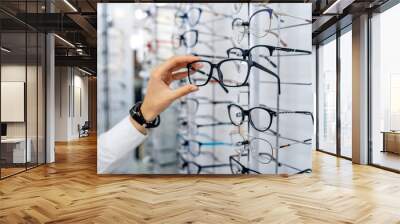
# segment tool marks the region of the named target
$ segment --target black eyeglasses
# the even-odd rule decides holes
[[[261,173],[255,170],[249,168],[243,165],[239,160],[240,156],[247,156],[247,154],[242,154],[244,155],[231,155],[229,158],[229,163],[232,174],[261,174]]]
[[[276,112],[266,108],[262,107],[254,107],[248,110],[243,109],[241,106],[235,104],[231,104],[229,105],[228,106],[228,114],[231,121],[233,125],[238,126],[239,126],[243,123],[246,116],[247,116],[250,123],[252,127],[258,131],[262,132],[266,131],[271,127],[272,121],[273,116],[276,116]]]
[[[230,164],[219,164],[205,165],[201,165],[193,161],[190,161],[184,158],[184,156],[180,153],[178,151],[179,164],[179,168],[183,170],[186,170],[187,174],[201,174],[202,171],[206,169],[210,169],[226,167],[230,166]]]
[[[180,34],[176,34],[172,35],[172,45],[175,49],[184,46],[187,48],[192,48],[196,46],[198,42],[207,46],[211,49],[214,47],[210,45],[209,42],[200,41],[199,38],[199,34],[205,35],[212,36],[212,41],[218,41],[231,40],[231,38],[227,36],[210,33],[197,30],[198,29],[192,29]]]
[[[218,78],[220,82],[223,86],[230,87],[235,87],[246,86],[252,67],[255,67],[271,75],[277,79],[278,85],[278,94],[280,94],[280,79],[278,75],[267,68],[261,65],[256,62],[250,60],[236,59],[225,59],[216,64],[211,62],[207,60],[200,60],[187,64],[189,82],[197,86],[203,86],[207,85],[210,80],[213,76],[214,69],[216,69]],[[207,55],[200,55],[207,58]]]
[[[223,101],[206,99],[198,98],[187,98],[181,101],[180,102],[181,106],[185,106],[188,112],[191,113],[197,113],[199,106],[199,105],[203,105],[208,104],[213,105],[230,104],[233,102],[231,101]]]
[[[191,8],[187,11],[179,10],[175,13],[175,24],[180,27],[181,27],[186,23],[187,23],[191,26],[194,26],[198,24],[200,20],[201,15],[203,11],[201,8]]]
[[[175,13],[175,24],[179,27],[183,27],[184,24],[187,23],[192,27],[195,26],[200,23],[200,19],[203,13],[206,12],[211,14],[214,16],[220,16],[221,18],[205,21],[202,23],[207,23],[218,20],[226,18],[233,18],[229,15],[228,15],[220,13],[210,10],[208,10],[196,7],[191,7],[193,8],[190,8],[186,11],[180,10]]]
[[[249,49],[244,49],[236,47],[229,48],[227,51],[227,56],[230,58],[237,58],[248,59],[256,62],[262,64],[261,58],[267,60],[275,69],[277,66],[269,57],[273,56],[275,51],[279,51],[288,52],[292,53],[289,55],[308,55],[312,53],[311,51],[302,50],[298,49],[290,48],[279,47],[267,45],[257,45],[255,46],[254,46]]]
[[[257,161],[260,163],[264,164],[268,164],[273,161],[274,161],[274,156],[273,158],[274,153],[273,148],[271,144],[268,140],[261,138],[256,137],[249,139],[245,139],[237,141],[237,142],[233,145],[241,147],[239,153],[242,154],[250,151],[251,156]]]
[[[191,155],[195,157],[199,156],[202,152],[203,147],[214,147],[219,146],[217,147],[224,146],[232,146],[232,144],[223,142],[221,141],[211,141],[205,142],[199,141],[192,139],[187,139],[183,136],[178,134],[178,139],[181,146],[188,151]]]
[[[274,116],[277,116],[277,112],[271,109],[264,106],[262,107],[254,107],[248,110],[243,109],[242,107],[236,104],[229,104],[228,107],[228,111],[229,117],[233,125],[238,126],[242,125],[246,116],[247,116],[251,126],[258,131],[264,132],[270,129],[272,122]],[[309,115],[314,123],[314,119],[312,113],[307,111],[293,111],[283,110],[278,112],[281,114],[300,114]]]
[[[197,127],[197,128],[208,127],[221,126],[232,125],[232,123],[228,122],[219,122],[221,121],[211,123],[203,124],[198,124],[193,122],[189,124],[190,123],[186,121],[182,121],[180,124],[183,126],[193,125]]]

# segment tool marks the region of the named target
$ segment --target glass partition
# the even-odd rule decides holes
[[[26,37],[26,32],[16,32],[4,33],[1,34],[1,85],[1,124],[2,128],[1,147],[1,157],[2,165],[1,172],[2,178],[26,170],[26,162],[30,162],[31,151],[29,149],[30,142],[27,142],[26,107],[26,96],[27,84],[26,86],[27,70],[26,62],[27,58]]]
[[[0,99],[1,103],[0,107],[1,133],[0,156],[0,178],[4,178],[37,166],[37,165],[45,163],[45,91],[46,87],[45,82],[45,61],[46,57],[45,46],[46,42],[45,35],[34,28],[17,20],[11,16],[0,12],[0,18],[4,21],[6,18],[7,23],[0,22],[0,45],[1,49],[0,66],[1,95]],[[25,1],[19,1],[17,5],[15,2],[0,2],[0,7],[10,7],[14,9],[16,14],[22,15],[26,12],[31,13],[39,13],[43,12],[44,1],[36,1],[28,2],[28,6]]]
[[[340,154],[345,157],[350,158],[352,157],[352,37],[351,26],[350,30],[340,36],[340,137],[341,141]]]
[[[336,154],[336,84],[336,38],[333,38],[333,40],[319,46],[318,51],[318,64],[319,66],[318,77],[318,149],[320,150]]]
[[[30,158],[27,164],[28,169],[29,168],[37,165],[37,161],[38,153],[37,155],[38,143],[37,139],[38,125],[38,106],[37,108],[38,102],[37,100],[38,96],[37,80],[38,78],[38,65],[37,67],[38,59],[38,47],[37,49],[38,36],[36,32],[27,32],[27,53],[28,51],[27,60],[27,91],[26,106],[27,114],[27,141],[28,143],[27,150],[30,151]]]

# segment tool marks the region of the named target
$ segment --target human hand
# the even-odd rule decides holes
[[[195,61],[201,58],[190,55],[186,56],[176,56],[169,59],[159,66],[154,69],[151,75],[148,83],[147,90],[144,100],[141,107],[141,111],[146,121],[152,121],[163,111],[175,100],[190,93],[198,90],[197,86],[189,84],[181,87],[175,90],[170,88],[170,85],[173,81],[182,79],[188,76],[188,71],[177,71],[186,67],[187,64]],[[144,128],[138,128],[143,132]]]

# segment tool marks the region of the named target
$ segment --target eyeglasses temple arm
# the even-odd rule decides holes
[[[252,62],[254,66],[258,68],[263,71],[268,73],[276,78],[278,83],[278,94],[282,93],[281,92],[281,88],[280,79],[278,75],[265,67],[261,65],[256,62]]]
[[[225,93],[229,93],[229,90],[216,78],[212,76],[211,75],[211,79],[215,80],[225,92]]]
[[[202,54],[192,53],[192,55],[200,57],[212,58],[217,59],[227,59],[230,57],[216,55],[212,55]]]
[[[312,52],[310,51],[298,49],[290,48],[279,47],[275,47],[274,51],[275,50],[278,50],[288,52],[296,52],[300,53],[311,54]]]
[[[264,55],[258,55],[261,57],[265,59],[275,68],[277,68],[277,66],[271,59],[270,60],[268,56]]]

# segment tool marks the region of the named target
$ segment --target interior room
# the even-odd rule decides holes
[[[400,3],[395,0],[307,0],[254,2],[240,1],[215,3],[200,1],[153,3],[141,1],[95,0],[1,0],[0,5],[0,113],[1,134],[0,155],[0,223],[309,223],[400,223],[400,117],[400,70],[397,54],[400,50],[398,22],[400,18]]]

